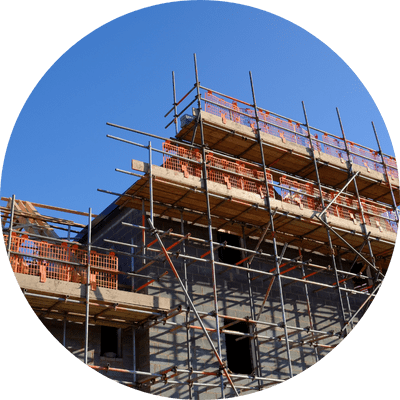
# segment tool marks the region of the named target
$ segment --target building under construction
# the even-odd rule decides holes
[[[239,100],[200,85],[195,57],[195,85],[178,101],[173,73],[173,104],[166,116],[175,127],[175,135],[170,139],[109,123],[110,129],[127,132],[129,139],[108,135],[112,139],[146,150],[146,159],[132,161],[132,171],[116,171],[131,175],[134,183],[122,194],[98,189],[115,197],[109,207],[98,215],[68,210],[9,197],[1,208],[4,238],[13,271],[30,305],[44,324],[62,344],[90,367],[110,378],[139,390],[166,397],[199,399],[232,397],[264,389],[293,377],[317,362],[338,345],[357,323],[379,291],[393,252],[398,226],[399,179],[395,158],[383,153],[373,123],[371,129],[377,138],[377,151],[348,140],[337,109],[340,137],[311,126],[303,102],[304,122],[296,121],[261,108],[256,102],[256,93],[250,73],[249,102]],[[38,209],[70,214],[63,218],[47,216]],[[134,135],[148,136],[148,146],[134,142]],[[88,222],[83,224],[72,221],[74,213],[85,216]],[[162,154],[162,166],[152,161],[155,154]],[[153,146],[151,140],[162,141],[162,146]]]

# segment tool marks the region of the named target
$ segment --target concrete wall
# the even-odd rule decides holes
[[[121,329],[121,352],[120,357],[107,357],[101,354],[101,326],[95,326],[89,325],[89,332],[88,364],[104,367],[108,366],[113,368],[132,369],[133,365],[133,340],[132,329]],[[67,322],[65,330],[65,347],[74,355],[84,363],[85,328],[84,324],[71,322]],[[149,371],[149,336],[147,331],[141,330],[137,330],[135,335],[136,347],[137,368],[145,371]],[[42,321],[45,326],[55,337],[62,345],[64,336],[64,322],[62,321],[41,318]],[[124,374],[112,371],[100,371],[98,372],[109,378],[128,383],[132,383],[132,375],[128,374]]]
[[[185,328],[169,331],[175,326],[168,324],[161,324],[149,330],[149,346],[150,370],[155,373],[175,365],[186,370],[190,364],[194,370],[218,371],[218,364],[202,331],[191,329],[188,335]],[[226,266],[216,266],[217,292],[219,313],[230,316],[243,318],[251,317],[248,280],[247,273],[233,268],[225,272]],[[314,292],[318,287],[309,285],[311,317],[314,329],[339,332],[342,325],[340,304],[337,290],[329,289]],[[265,341],[260,346],[261,372],[264,377],[283,379],[289,378],[288,358],[285,341],[277,340],[267,341],[268,337],[283,335],[283,328],[273,328],[263,333],[259,341]],[[198,311],[208,313],[214,312],[211,266],[206,263],[197,262],[187,267],[187,279],[188,291]],[[295,282],[284,287],[284,300],[287,325],[305,328],[310,326],[310,319],[308,310],[304,284]],[[166,262],[159,261],[142,272],[156,277],[169,270],[169,274],[160,281],[149,286],[140,292],[170,298],[172,307],[180,304],[185,305],[185,298],[179,284]],[[317,362],[315,349],[310,346],[298,346],[290,350],[293,373],[297,374]],[[281,304],[277,279],[275,281],[259,321],[278,323],[282,322]],[[115,240],[141,245],[141,235],[140,230],[118,225],[108,231],[107,235]],[[163,383],[151,386],[151,393],[176,398],[187,398],[189,394],[187,385],[167,385]],[[256,314],[259,310],[271,280],[263,276],[252,281],[251,286]],[[203,399],[220,397],[219,378],[210,377],[199,381],[215,384],[217,388],[197,386],[193,387],[193,393]],[[181,233],[181,223],[167,220],[155,219],[156,228],[165,230],[173,227],[173,232]],[[199,244],[194,246],[192,242],[186,248],[186,254],[200,257],[208,250],[208,246]],[[185,233],[191,232],[192,236],[207,239],[207,229],[184,225]],[[335,280],[332,272],[326,273],[322,272],[312,277],[313,280],[327,284],[333,284]],[[251,268],[267,271],[274,267],[263,258],[255,258]],[[313,263],[328,266],[332,261],[321,256],[304,253],[304,259],[312,259]],[[366,298],[362,296],[348,296],[351,312],[355,311]],[[184,280],[183,257],[171,257],[182,280]],[[141,212],[127,214],[126,222],[141,224]],[[129,271],[132,265],[130,257],[120,257],[120,268]],[[206,327],[215,328],[215,320],[212,316],[202,319]],[[322,345],[334,345],[341,342],[334,337],[321,341]],[[221,334],[222,358],[226,359],[225,335]],[[287,249],[285,257],[294,257],[298,255],[298,249]],[[301,279],[302,271],[298,268],[287,274]],[[306,335],[295,333],[288,338],[296,342]],[[318,352],[319,359],[325,356],[331,349],[320,348]],[[265,253],[273,254],[272,246],[265,244],[261,247]],[[185,322],[185,313],[169,322],[180,323]],[[184,372],[173,379],[184,382],[188,376]],[[343,296],[346,318],[349,318],[347,298]],[[162,240],[167,247],[176,240],[167,237]],[[255,248],[256,242],[248,239],[246,246],[250,249]],[[142,266],[142,260],[134,260],[135,271]],[[249,380],[238,380],[236,385],[249,384]],[[136,279],[135,288],[147,280]],[[306,268],[305,274],[312,272],[311,268]],[[216,334],[211,335],[216,346]],[[192,361],[188,364],[188,350]],[[147,236],[147,243],[154,238]],[[352,281],[348,281],[348,286],[352,288]],[[119,246],[112,246],[116,249],[123,249]],[[283,284],[291,282],[283,279]],[[343,269],[350,267],[344,264]],[[217,234],[213,239],[217,242]],[[180,245],[173,250],[180,249]],[[189,318],[194,319],[192,313]],[[98,245],[107,245],[99,242]]]

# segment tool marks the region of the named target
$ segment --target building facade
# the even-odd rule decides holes
[[[339,117],[343,136],[339,137],[310,126],[303,103],[305,122],[295,121],[257,107],[253,87],[251,104],[202,87],[196,76],[196,85],[179,101],[174,100],[172,110],[177,135],[169,140],[129,128],[108,124],[117,128],[164,141],[158,147],[139,145],[149,151],[147,160],[132,160],[132,171],[122,171],[134,176],[132,185],[123,193],[112,193],[117,199],[96,218],[89,214],[87,226],[39,214],[31,203],[9,198],[2,215],[6,246],[13,269],[29,303],[48,329],[75,355],[101,374],[142,391],[167,397],[205,399],[230,397],[264,389],[293,377],[317,362],[338,345],[358,322],[378,292],[390,262],[397,234],[398,219],[399,183],[396,160],[382,152],[377,135],[378,151],[347,140]],[[195,100],[185,106],[182,102],[193,89],[197,91]],[[163,154],[162,165],[156,165],[152,160],[154,153]],[[67,238],[54,234],[61,229],[68,232]],[[186,110],[197,105],[189,115]]]

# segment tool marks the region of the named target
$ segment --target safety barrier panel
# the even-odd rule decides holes
[[[258,194],[264,199],[266,192],[263,171],[241,161],[232,161],[215,156],[212,152],[206,155],[207,176],[209,180],[224,185],[229,189],[234,188]],[[298,180],[292,177],[281,176],[279,185],[282,201],[307,209],[319,212],[323,210],[319,189],[315,184]],[[168,153],[164,155],[163,167],[178,171],[183,172],[185,177],[194,176],[201,177],[201,165],[190,161],[202,162],[202,157],[198,150],[193,150],[180,146],[174,145],[167,141],[163,144],[163,150]],[[390,232],[397,232],[396,218],[393,212],[389,209],[366,200],[362,200],[365,221],[367,225]],[[362,219],[357,198],[352,195],[342,195],[338,196],[326,212],[329,215],[358,224],[362,223]],[[324,189],[322,193],[325,206],[332,201],[338,192],[334,190]],[[275,192],[272,174],[267,170],[267,179],[269,183],[269,196],[275,199]],[[180,156],[186,158],[186,161],[175,157]]]
[[[255,168],[249,168],[249,165],[241,161],[232,161],[218,157],[209,152],[206,157],[207,178],[211,181],[226,185],[227,189],[235,188],[259,194],[262,199],[266,194],[263,171]],[[323,209],[319,190],[317,186],[309,182],[300,181],[291,177],[281,176],[279,184],[282,201],[304,208],[319,212]],[[182,146],[173,145],[167,140],[163,145],[163,150],[169,154],[164,154],[163,167],[178,171],[183,172],[185,177],[193,176],[202,177],[201,164],[202,158],[200,152],[196,149],[191,150]],[[390,209],[362,199],[365,223],[382,231],[397,232],[396,216]],[[327,215],[331,215],[358,224],[362,222],[361,214],[356,197],[351,195],[339,195],[327,211]],[[338,192],[334,190],[323,189],[322,194],[325,206],[332,201]],[[275,199],[275,192],[272,174],[267,169],[267,179],[269,183],[269,196]],[[332,146],[331,151],[335,151],[338,156],[345,158],[347,154]],[[337,147],[335,141],[330,138],[330,143]],[[180,159],[175,156],[183,157],[187,160]]]
[[[314,184],[308,183],[304,183],[282,176],[280,179],[281,193],[282,201],[299,206],[301,209],[306,208],[311,210],[315,210],[317,205],[317,198],[315,192],[316,188]]]
[[[11,246],[10,262],[14,272],[36,276],[40,276],[41,282],[45,282],[47,278],[60,280],[70,282],[75,282],[86,283],[87,273],[88,254],[87,250],[81,249],[76,245],[71,245],[67,243],[55,244],[42,241],[30,240],[27,234],[19,235],[12,233]],[[110,254],[104,254],[91,251],[90,261],[90,265],[94,268],[91,272],[90,282],[93,290],[98,286],[113,289],[117,289],[117,281],[118,259],[112,251]],[[76,266],[68,264],[68,262],[82,264],[82,266]],[[4,239],[7,245],[9,235],[4,235]]]
[[[258,110],[259,126],[262,132],[281,138],[283,143],[290,142],[310,148],[310,143],[307,130],[298,123],[286,118],[280,118],[266,111]],[[255,113],[253,108],[238,106],[238,101],[227,101],[215,95],[211,91],[207,91],[204,96],[205,106],[205,111],[221,117],[223,122],[230,120],[255,129],[256,127]],[[365,167],[369,171],[373,170],[385,174],[385,169],[379,152],[364,147],[355,143],[347,141],[348,147],[351,154],[352,163]],[[318,133],[313,134],[313,130],[311,137],[314,149],[326,154],[339,158],[343,163],[349,160],[344,140],[324,133],[319,139]],[[395,157],[383,156],[388,171],[389,179],[398,179],[398,172]]]
[[[323,134],[322,137],[324,152],[329,155],[333,156],[340,159],[343,162],[348,161],[348,156],[346,150],[344,141],[337,138],[332,137],[326,134]]]
[[[254,193],[258,193],[263,199],[266,194],[263,171],[253,168],[249,168],[249,165],[240,161],[233,162],[216,156],[212,153],[208,153],[206,157],[207,179],[225,185],[229,189],[234,188],[243,190]],[[163,150],[169,155],[164,154],[163,167],[178,171],[183,172],[185,177],[194,176],[201,177],[201,165],[189,161],[194,160],[201,163],[202,159],[199,150],[191,150],[181,146],[172,145],[168,140],[163,145]],[[267,179],[270,184],[269,189],[269,196],[274,198],[273,177],[267,169]],[[183,160],[173,156],[177,155],[189,159]]]
[[[238,107],[238,105],[236,101],[230,102],[225,100],[215,95],[210,92],[206,92],[206,98],[211,101],[206,103],[206,111],[215,115],[219,115],[224,119],[228,119],[235,122],[246,125],[250,124],[249,123],[249,115],[242,115],[246,113],[247,109],[242,108]]]
[[[361,218],[359,210],[358,202],[356,198],[352,196],[339,195],[335,201],[330,208],[331,214],[342,219],[352,221],[355,223],[361,223]],[[337,192],[330,192],[328,203],[336,196]]]
[[[227,119],[255,129],[256,125],[254,109],[247,107],[239,107],[237,101],[228,102],[209,91],[205,93],[205,111],[221,117],[224,123]],[[261,110],[258,111],[260,130],[266,133],[281,138],[283,142],[287,141],[306,146],[308,142],[307,133],[301,126],[301,125],[290,120],[282,119]],[[281,127],[289,130],[278,129]]]
[[[361,201],[363,209],[365,221],[367,225],[377,228],[381,231],[393,231],[397,232],[397,224],[390,219],[394,219],[394,213],[386,208],[366,200]]]
[[[317,186],[311,183],[299,181],[295,179],[282,176],[280,182],[282,201],[291,204],[299,206],[301,209],[305,208],[311,210],[321,212],[323,209],[319,190]],[[364,218],[367,225],[377,228],[381,231],[397,232],[397,228],[396,217],[393,211],[375,203],[362,199],[361,203],[363,207]],[[363,223],[357,198],[352,195],[339,195],[326,212],[328,216],[332,216],[351,221],[355,224]],[[323,189],[322,194],[325,206],[326,206],[334,199],[338,192],[333,190]]]
[[[266,192],[265,184],[263,183],[264,179],[264,172],[256,169],[246,168],[244,163],[239,161],[234,162],[214,156],[211,152],[206,157],[208,179],[217,183],[226,184],[228,189],[235,188],[240,189],[254,193],[258,193],[264,199]],[[274,198],[274,190],[272,185],[273,181],[272,176],[267,170],[267,179],[271,186],[269,186],[269,196]],[[215,167],[220,169],[218,170],[214,169],[209,167]]]
[[[185,177],[191,176],[201,177],[202,173],[201,165],[188,161],[193,160],[197,162],[201,162],[202,158],[199,150],[195,149],[191,150],[181,146],[177,146],[170,143],[170,141],[165,141],[162,146],[164,152],[167,152],[172,155],[163,155],[163,167],[166,168],[178,171],[183,172]],[[172,156],[177,155],[185,158],[189,160],[183,160]]]

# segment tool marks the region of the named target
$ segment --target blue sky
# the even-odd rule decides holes
[[[258,9],[230,3],[214,2],[177,2],[146,8],[121,17],[97,29],[70,48],[46,73],[30,95],[16,123],[6,152],[1,185],[1,194],[41,203],[85,211],[91,206],[94,213],[99,213],[114,200],[113,196],[97,192],[98,188],[120,193],[133,183],[133,178],[114,171],[116,167],[129,171],[131,158],[147,159],[147,153],[135,147],[106,138],[106,133],[146,144],[150,139],[105,126],[107,121],[167,137],[174,136],[174,128],[163,129],[168,121],[164,116],[172,104],[172,71],[175,71],[178,99],[194,85],[193,53],[197,54],[200,81],[205,86],[248,102],[252,101],[249,74],[252,70],[258,106],[288,117],[304,122],[301,101],[305,101],[310,125],[340,135],[335,107],[339,108],[348,139],[377,149],[371,121],[375,122],[384,152],[393,154],[388,132],[376,106],[362,83],[346,64],[324,44],[306,31],[281,18]],[[151,142],[160,149],[160,140]]]

